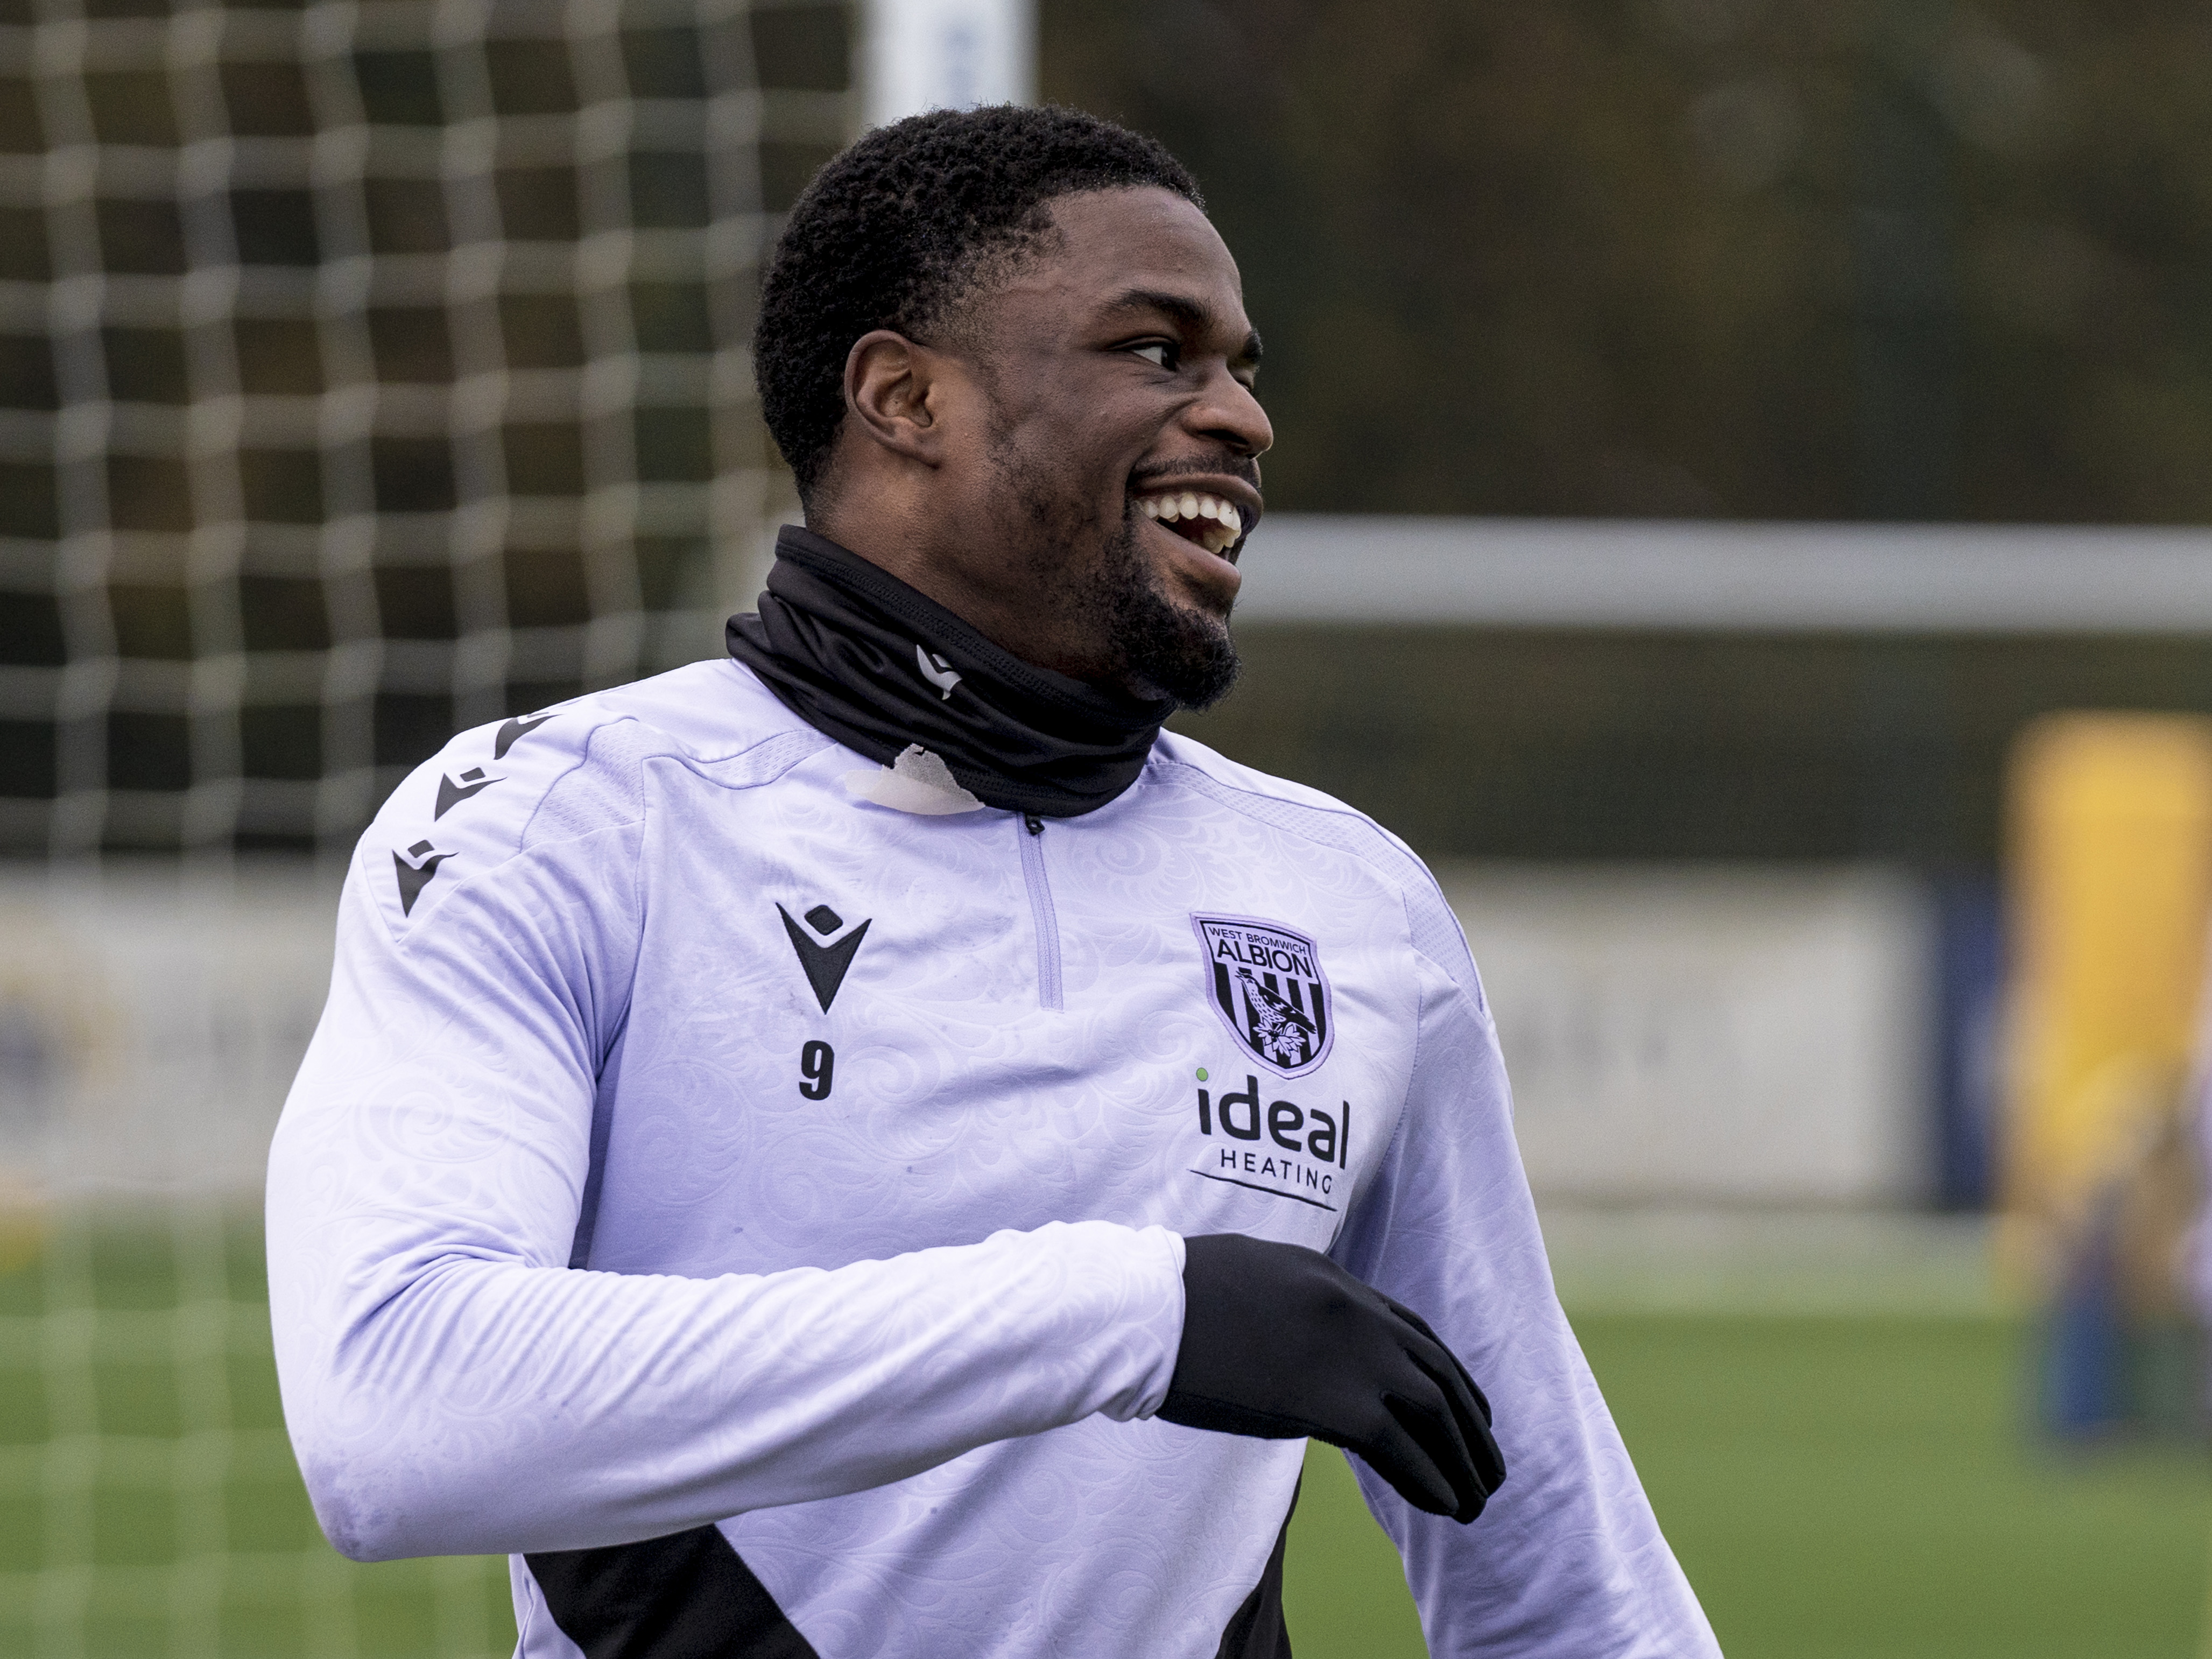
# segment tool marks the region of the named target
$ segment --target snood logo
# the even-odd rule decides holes
[[[962,675],[952,670],[949,663],[917,644],[915,650],[917,663],[921,673],[927,683],[939,690],[941,700],[949,700],[953,689],[961,680]]]

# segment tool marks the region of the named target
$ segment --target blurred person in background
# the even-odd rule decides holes
[[[764,410],[804,501],[755,614],[732,620],[729,657],[462,734],[398,789],[359,847],[346,888],[332,996],[278,1131],[268,1188],[272,1303],[288,1422],[325,1529],[352,1557],[509,1552],[524,1656],[1283,1654],[1283,1547],[1309,1435],[1350,1449],[1440,1655],[1705,1656],[1717,1652],[1556,1301],[1517,1153],[1494,1027],[1467,947],[1429,874],[1395,837],[1324,795],[1242,769],[1161,725],[1227,692],[1237,666],[1228,625],[1271,431],[1252,390],[1260,354],[1236,270],[1185,168],[1152,141],[1068,111],[996,109],[915,118],[872,133],[826,167],[793,211],[767,284],[755,348]]]

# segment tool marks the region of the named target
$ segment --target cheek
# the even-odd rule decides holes
[[[1126,483],[1129,471],[1156,447],[1175,419],[1176,405],[1152,394],[1133,395],[1129,387],[1073,377],[1034,410],[1035,427],[1054,451],[1075,471],[1088,477],[1109,478],[1118,486]]]
[[[1127,509],[1126,476],[1110,477],[1089,467],[1061,446],[1016,447],[1010,444],[993,456],[986,487],[973,494],[972,510],[988,524],[1020,523],[1057,547],[1071,554],[1121,532]]]
[[[1097,514],[1110,507],[1114,517],[1119,519],[1127,498],[1129,474],[1144,452],[1116,440],[1116,434],[1065,427],[1049,434],[1036,434],[1042,441],[1022,446],[1018,465],[1041,490],[1064,502]]]
[[[1129,508],[1128,487],[1131,473],[1156,446],[1171,416],[1146,400],[1144,407],[1133,408],[1127,398],[1085,389],[1074,376],[1052,397],[1030,401],[1016,414],[1009,410],[995,436],[992,471],[1011,484],[1017,479],[1026,500],[1035,507],[1053,501],[1061,514],[1074,513],[1094,522],[1120,526]]]

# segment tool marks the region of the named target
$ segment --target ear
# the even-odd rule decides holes
[[[933,468],[941,462],[944,435],[938,417],[944,394],[939,380],[944,361],[934,352],[890,330],[877,330],[863,336],[849,349],[844,373],[844,396],[851,426],[888,450]]]

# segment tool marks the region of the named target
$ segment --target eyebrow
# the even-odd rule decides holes
[[[1143,289],[1131,289],[1118,295],[1109,303],[1109,312],[1149,311],[1168,316],[1188,329],[1202,331],[1210,328],[1215,320],[1208,307],[1184,295]],[[1249,331],[1240,351],[1232,358],[1256,367],[1261,359],[1263,348],[1257,330]]]

